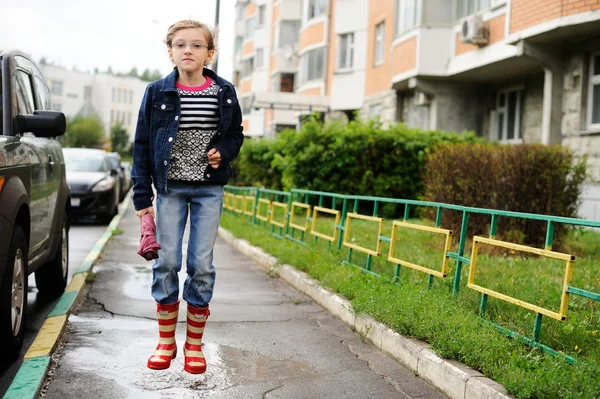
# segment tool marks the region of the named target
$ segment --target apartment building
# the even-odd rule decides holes
[[[62,111],[68,118],[79,114],[86,116],[93,114],[97,115],[103,122],[106,137],[109,138],[111,126],[119,122],[125,126],[132,142],[136,126],[139,109],[146,87],[148,83],[137,78],[126,76],[121,77],[105,74],[93,74],[69,70],[63,67],[51,65],[42,65],[41,69],[51,90],[51,97],[52,109]]]
[[[283,127],[298,126],[302,115],[314,110],[324,111],[328,118],[353,118],[357,112],[363,118],[379,117],[384,124],[400,121],[411,127],[452,131],[474,130],[480,136],[506,143],[562,143],[581,155],[587,155],[593,177],[600,180],[600,0],[238,0],[236,25],[235,82],[243,106],[245,131],[251,136],[271,137]],[[586,184],[581,214],[592,219],[600,219],[600,185]]]

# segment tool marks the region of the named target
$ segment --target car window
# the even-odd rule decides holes
[[[112,169],[118,169],[120,167],[119,162],[120,161],[116,158],[111,157],[109,158],[112,165]]]
[[[106,159],[103,155],[98,155],[74,151],[63,151],[67,171],[80,172],[105,172],[108,171]]]
[[[33,94],[30,77],[26,72],[20,70],[16,70],[13,77],[13,83],[15,90],[17,98],[17,112],[20,114],[32,114],[35,108],[35,104]]]
[[[50,95],[49,90],[44,82],[36,75],[34,79],[36,91],[36,102],[37,106],[36,109],[41,110],[50,110],[51,108]]]

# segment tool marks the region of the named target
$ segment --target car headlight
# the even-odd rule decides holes
[[[94,185],[91,191],[94,192],[103,192],[112,189],[114,185],[114,180],[111,178],[105,178]]]

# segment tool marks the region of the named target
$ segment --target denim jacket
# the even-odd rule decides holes
[[[179,70],[175,70],[165,78],[148,84],[140,109],[134,141],[132,177],[133,185],[133,202],[136,210],[144,209],[151,206],[153,197],[152,183],[159,194],[166,194],[168,170],[171,150],[177,134],[181,107],[176,85]],[[208,149],[215,148],[221,153],[221,161],[217,170],[208,165],[204,178],[210,183],[225,185],[234,174],[230,163],[238,154],[244,139],[242,123],[242,115],[234,87],[231,83],[218,76],[212,71],[205,68],[203,74],[213,79],[219,87],[218,98],[218,108],[221,120],[217,132],[209,144]]]

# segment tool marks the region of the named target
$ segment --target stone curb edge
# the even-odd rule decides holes
[[[404,337],[366,315],[357,315],[352,309],[350,302],[320,286],[318,281],[289,265],[279,265],[276,258],[266,253],[262,249],[253,246],[244,240],[236,238],[233,234],[219,226],[219,236],[238,251],[252,259],[264,269],[277,269],[280,278],[299,291],[309,296],[322,307],[334,316],[338,318],[352,330],[358,332],[378,348],[401,363],[453,399],[505,399],[512,398],[502,385],[478,372],[457,361],[444,359],[438,356],[426,342]]]
[[[110,240],[129,206],[131,191],[119,206],[119,212],[112,220],[106,229],[73,275],[72,279],[52,311],[48,315],[29,349],[24,356],[24,360],[11,384],[2,399],[33,399],[37,397],[43,384],[48,370],[51,364],[51,357],[57,343],[61,337],[69,315],[81,296],[89,272],[99,259],[106,243]]]

